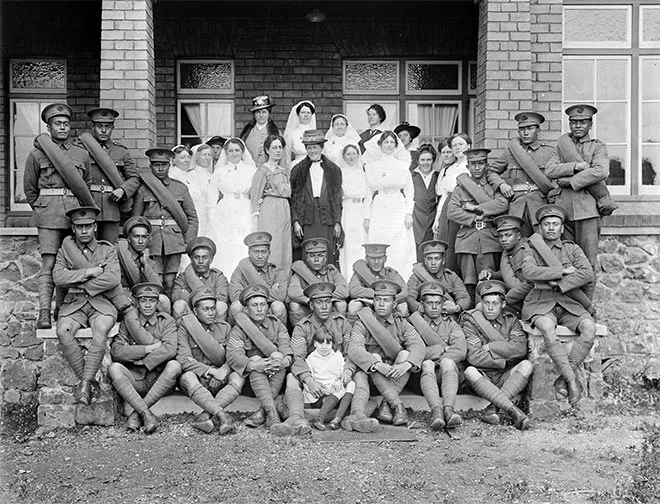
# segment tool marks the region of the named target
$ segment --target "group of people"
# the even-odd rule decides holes
[[[119,321],[119,333],[109,342],[113,361],[108,372],[114,388],[133,409],[127,427],[154,433],[159,423],[149,407],[177,387],[203,409],[192,425],[203,432],[232,433],[235,422],[225,410],[246,388],[260,401],[260,409],[244,421],[249,427],[264,425],[277,435],[295,435],[328,428],[372,432],[382,422],[406,426],[409,417],[399,395],[406,386],[420,391],[429,403],[432,429],[455,428],[463,422],[453,406],[461,388],[490,400],[481,418],[496,424],[504,411],[519,430],[529,427],[529,417],[514,404],[533,373],[521,320],[539,329],[558,373],[555,387],[558,398],[577,406],[582,394],[578,369],[591,350],[596,332],[593,303],[600,217],[616,210],[604,183],[608,168],[606,145],[588,136],[596,108],[586,104],[567,108],[570,131],[553,147],[538,140],[543,116],[535,112],[517,113],[518,133],[500,157],[489,159],[490,150],[473,148],[468,135],[457,133],[438,146],[414,144],[421,130],[404,122],[393,131],[379,131],[386,114],[378,103],[367,109],[370,128],[358,135],[343,114],[334,115],[327,133],[316,129],[314,104],[307,100],[294,105],[283,135],[270,118],[271,98],[260,95],[253,100],[253,119],[236,138],[214,137],[203,145],[148,149],[149,170],[138,170],[128,150],[110,137],[119,112],[103,107],[88,111],[92,130],[70,138],[71,107],[60,102],[47,106],[41,114],[49,132],[38,135],[25,167],[25,192],[34,211],[41,256],[38,328],[50,328],[53,314],[61,351],[80,381],[74,396],[80,405],[95,402],[96,378],[113,326]],[[580,335],[569,349],[555,335],[559,323]],[[92,342],[84,352],[75,339],[77,329],[90,326]],[[366,415],[367,401],[373,392],[382,397],[375,419]],[[305,417],[304,408],[320,409],[312,426]]]

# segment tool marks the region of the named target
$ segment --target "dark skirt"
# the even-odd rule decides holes
[[[445,255],[445,267],[453,271],[459,275],[461,274],[455,250],[455,246],[456,236],[460,227],[460,225],[448,219],[447,210],[448,212],[448,203],[451,197],[451,193],[449,193],[442,204],[439,222],[439,229],[437,235],[437,239],[447,242],[449,246]]]

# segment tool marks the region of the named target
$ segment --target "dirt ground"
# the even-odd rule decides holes
[[[126,432],[123,427],[92,427],[3,439],[0,454],[2,460],[0,494],[1,503],[97,503],[318,503],[431,502],[443,504],[476,503],[569,503],[658,502],[630,498],[629,491],[639,470],[646,435],[658,419],[653,400],[638,408],[611,404],[592,413],[568,414],[550,421],[533,421],[530,431],[520,432],[509,425],[489,426],[473,416],[451,435],[427,431],[428,412],[413,413],[411,418],[417,442],[385,442],[317,443],[309,436],[301,438],[276,438],[262,428],[254,430],[241,425],[234,435],[223,437],[199,433],[190,427],[191,414],[167,417],[153,436]],[[653,487],[645,495],[659,495]],[[660,474],[660,466],[649,469]]]

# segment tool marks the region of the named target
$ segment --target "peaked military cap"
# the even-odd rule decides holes
[[[151,162],[169,162],[175,155],[171,149],[159,147],[155,147],[145,151],[145,155],[148,157]]]
[[[226,138],[219,136],[212,136],[207,142],[206,140],[206,144],[210,146],[217,145],[224,146],[227,140]]]
[[[395,282],[388,280],[377,280],[371,284],[371,287],[374,291],[374,295],[390,295],[395,296],[400,293],[402,289],[400,285]]]
[[[419,287],[419,298],[423,298],[426,295],[435,295],[442,296],[445,294],[445,290],[439,282],[435,281],[428,281],[423,283]]]
[[[568,115],[569,119],[574,119],[578,120],[587,119],[591,119],[598,112],[597,108],[591,105],[587,104],[577,104],[569,107],[564,111]]]
[[[497,294],[504,298],[506,294],[506,286],[503,281],[495,280],[489,280],[477,283],[476,290],[479,296],[483,298],[485,296],[491,294]]]
[[[423,242],[419,245],[420,249],[424,255],[434,253],[445,253],[449,246],[447,242],[441,240],[437,240],[431,239],[433,240],[428,240]]]
[[[206,286],[200,286],[192,290],[189,299],[189,304],[192,309],[197,305],[197,303],[203,300],[210,300],[217,301],[214,291],[210,287]]]
[[[328,239],[322,238],[312,238],[303,241],[301,245],[304,252],[327,252],[329,243]]]
[[[72,224],[88,224],[96,222],[96,218],[100,212],[100,209],[94,206],[83,206],[74,208],[67,211],[66,214],[71,220]]]
[[[249,285],[242,290],[239,296],[239,300],[241,304],[245,304],[248,300],[254,297],[263,297],[268,299],[269,295],[269,291],[267,286],[260,284],[255,283]]]
[[[202,236],[197,236],[192,239],[186,246],[186,252],[188,256],[191,256],[194,251],[198,248],[202,247],[207,248],[211,251],[211,255],[216,255],[216,244],[210,238]]]
[[[335,285],[329,282],[319,282],[310,285],[304,289],[303,294],[310,299],[313,299],[331,297],[336,288]]]
[[[370,244],[365,244],[361,245],[365,248],[365,255],[369,257],[380,257],[386,254],[386,250],[389,246],[388,244],[368,243]]]
[[[541,222],[544,218],[552,216],[561,218],[562,222],[566,221],[568,217],[566,210],[562,207],[554,204],[548,204],[539,208],[536,212],[535,216],[538,222]]]
[[[488,155],[491,151],[490,149],[482,148],[476,148],[474,149],[470,149],[465,151],[464,153],[466,157],[468,162],[473,161],[488,160]]]
[[[73,112],[71,107],[64,103],[54,103],[46,106],[41,114],[41,118],[44,123],[48,124],[49,120],[54,117],[59,116],[65,116],[71,119]]]
[[[268,232],[264,231],[259,231],[248,234],[244,239],[244,244],[250,247],[260,245],[270,245],[272,239],[272,235]]]
[[[163,291],[162,286],[158,284],[145,282],[146,283],[139,283],[134,285],[131,290],[133,296],[137,299],[144,297],[153,297],[158,298]]]
[[[94,122],[103,123],[114,123],[115,119],[119,116],[119,112],[113,109],[109,108],[104,108],[101,107],[92,109],[87,112],[88,117]]]
[[[520,112],[513,117],[518,123],[518,127],[522,127],[534,125],[538,126],[545,122],[545,117],[539,113],[533,112]]]
[[[510,215],[500,215],[494,219],[496,226],[496,231],[501,231],[511,229],[521,229],[524,223],[523,219],[519,217]]]
[[[150,234],[152,231],[152,227],[150,221],[146,217],[139,215],[133,216],[126,220],[123,227],[123,234],[127,237],[133,228],[139,226],[145,227]]]

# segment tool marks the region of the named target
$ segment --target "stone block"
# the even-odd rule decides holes
[[[118,411],[118,404],[112,391],[100,393],[98,399],[90,405],[85,405],[79,404],[76,409],[75,422],[80,425],[102,425],[107,426],[114,425]]]
[[[42,366],[39,378],[39,385],[49,387],[58,387],[64,385],[72,387],[80,381],[62,355],[56,354],[47,358]]]
[[[26,404],[3,402],[0,408],[2,421],[1,425],[3,433],[11,435],[16,434],[21,434],[31,432],[35,430],[37,426],[37,404],[36,398],[31,402]]]
[[[68,404],[47,404],[39,406],[37,411],[38,425],[47,430],[59,428],[72,428],[76,426],[75,417],[76,405]]]
[[[6,363],[3,370],[3,381],[5,389],[9,389],[13,388],[26,391],[33,391],[36,389],[37,381],[37,377],[36,366],[29,361],[18,359],[7,363]]]
[[[73,392],[60,387],[41,387],[39,390],[38,400],[40,404],[74,404],[75,400]]]

